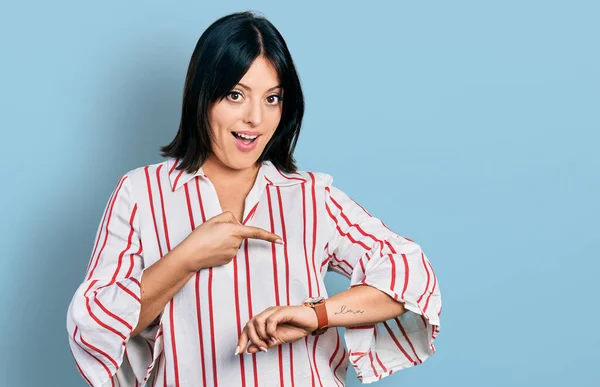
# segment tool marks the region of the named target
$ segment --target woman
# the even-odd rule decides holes
[[[249,13],[236,13],[217,20],[201,35],[190,62],[185,86],[181,124],[174,140],[162,149],[167,161],[133,170],[122,176],[105,209],[84,282],[78,288],[69,307],[67,322],[70,344],[79,371],[91,386],[137,386],[146,384],[162,386],[343,386],[348,363],[352,364],[363,383],[379,380],[395,371],[421,363],[434,352],[433,342],[438,332],[441,305],[439,287],[430,264],[417,244],[396,234],[333,185],[331,176],[324,173],[297,171],[293,155],[305,107],[299,80],[284,39],[269,21]],[[323,279],[327,271],[335,271],[351,279],[350,289],[328,298]],[[346,352],[335,327],[345,327]]]

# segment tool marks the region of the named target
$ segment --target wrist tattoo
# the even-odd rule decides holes
[[[358,310],[346,309],[346,305],[342,305],[339,312],[334,312],[335,315],[342,314],[352,313],[355,314],[360,313],[364,313],[364,310]]]

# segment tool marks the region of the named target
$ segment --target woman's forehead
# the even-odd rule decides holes
[[[259,57],[253,62],[248,70],[237,84],[249,91],[257,91],[257,92],[273,90],[280,86],[281,88],[279,76],[275,68],[268,60],[261,56]]]

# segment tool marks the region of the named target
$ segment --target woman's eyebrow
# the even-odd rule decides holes
[[[247,86],[242,83],[238,83],[238,85],[245,89],[249,91],[251,91],[251,88]],[[276,86],[272,87],[266,91],[268,92],[275,89],[280,88],[282,88],[281,84]]]

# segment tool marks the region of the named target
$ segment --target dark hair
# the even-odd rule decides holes
[[[193,173],[199,169],[206,159],[211,149],[208,113],[210,106],[227,96],[247,71],[256,58],[262,55],[273,65],[278,74],[283,91],[281,120],[272,137],[257,162],[268,160],[281,170],[290,173],[298,171],[293,155],[299,134],[304,111],[304,99],[299,79],[291,55],[283,38],[277,29],[265,18],[249,12],[239,12],[222,17],[209,26],[198,40],[190,61],[185,82],[181,120],[177,134],[171,143],[160,148],[164,157],[172,157],[181,159],[177,169]]]

